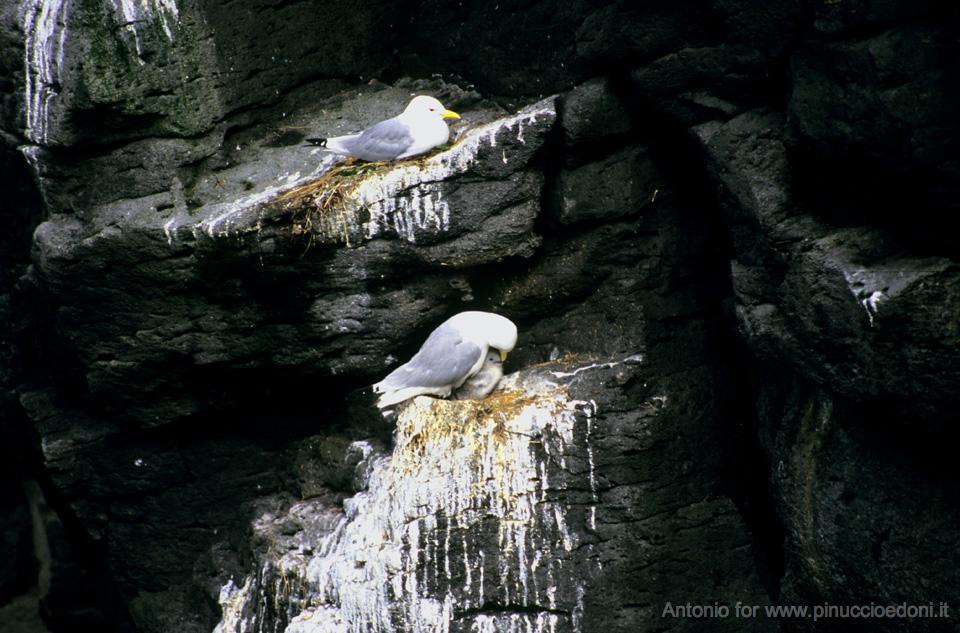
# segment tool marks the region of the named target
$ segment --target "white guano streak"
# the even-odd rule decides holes
[[[580,538],[570,527],[571,515],[562,503],[545,498],[547,456],[535,447],[550,444],[549,453],[563,455],[574,441],[574,424],[585,403],[560,399],[537,401],[498,419],[460,420],[455,403],[419,397],[400,413],[393,455],[372,456],[368,489],[344,501],[344,515],[329,532],[310,548],[316,553],[305,560],[300,552],[292,551],[275,562],[276,578],[295,579],[310,597],[297,606],[305,611],[291,622],[286,633],[405,631],[412,633],[448,633],[455,606],[462,609],[480,608],[491,598],[499,603],[555,607],[557,588],[553,579],[567,579],[564,563],[580,543]],[[566,619],[553,612],[475,615],[471,630],[482,632],[551,633]],[[479,544],[467,537],[493,517],[499,530],[496,543]],[[244,605],[221,599],[225,609],[223,623],[239,621]],[[584,588],[582,578],[573,584],[581,603]],[[498,577],[492,582],[483,576],[493,568]],[[450,551],[456,543],[463,543],[463,551]],[[444,517],[448,525],[440,527],[438,517]],[[459,575],[461,582],[444,584]],[[464,569],[452,569],[462,561]]]
[[[421,233],[442,233],[449,230],[452,222],[450,205],[443,195],[443,180],[469,171],[483,145],[495,146],[497,133],[502,130],[516,135],[523,124],[533,125],[540,116],[555,117],[552,103],[533,105],[513,116],[498,120],[471,130],[452,148],[422,161],[398,163],[386,171],[365,176],[352,195],[348,215],[349,230],[358,225],[363,238],[368,240],[383,234],[395,234],[411,243],[415,243]],[[244,215],[277,196],[319,178],[337,159],[331,153],[318,162],[312,172],[276,175],[274,184],[236,200],[208,205],[203,220],[195,222],[185,214],[178,214],[173,221],[168,221],[163,228],[164,236],[171,245],[176,239],[180,228],[189,227],[195,239],[202,233],[212,238],[233,236],[238,232],[255,231],[259,227],[243,224]],[[369,219],[361,224],[352,219],[362,209],[369,211]]]
[[[845,281],[851,294],[867,314],[870,328],[874,327],[879,305],[885,298],[884,290],[874,287],[877,283],[865,270],[859,269],[852,272],[842,271]]]
[[[370,239],[391,228],[408,242],[415,243],[418,230],[445,232],[450,228],[450,205],[442,196],[440,183],[450,177],[466,172],[475,161],[482,145],[496,146],[496,135],[503,130],[514,133],[520,143],[525,143],[522,126],[535,124],[539,116],[554,116],[553,105],[536,104],[511,117],[495,121],[471,130],[450,149],[422,161],[399,165],[382,174],[375,174],[365,179],[356,190],[354,199],[358,206],[369,210],[370,218],[364,225],[364,237]],[[503,163],[508,162],[507,153],[503,153]]]
[[[25,136],[36,144],[47,144],[49,137],[50,103],[60,94],[72,0],[26,0],[20,7],[20,21],[24,34],[25,108],[26,121]],[[174,35],[174,27],[179,23],[179,12],[175,0],[111,0],[118,23],[133,34],[138,60],[141,54],[139,26],[157,19],[168,39],[172,42]]]
[[[174,38],[174,28],[179,22],[179,11],[175,0],[111,0],[118,24],[132,34],[138,60],[143,64],[139,29],[141,25],[150,23],[157,19],[167,38],[172,42]]]
[[[26,136],[35,143],[45,144],[49,136],[49,110],[51,101],[59,94],[67,33],[67,22],[70,10],[70,0],[27,0],[21,7],[20,19],[25,38],[24,49]]]

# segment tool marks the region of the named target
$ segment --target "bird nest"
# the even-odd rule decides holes
[[[350,229],[356,226],[355,216],[362,206],[356,201],[355,193],[364,178],[387,167],[389,162],[359,162],[351,160],[334,166],[317,179],[289,190],[275,197],[269,204],[282,214],[292,214],[292,234],[309,238],[308,248],[318,238],[324,241],[341,242],[350,247]]]
[[[414,452],[423,449],[419,446],[427,439],[450,436],[461,437],[466,435],[491,436],[501,443],[509,436],[508,421],[520,415],[523,410],[529,407],[539,408],[545,411],[554,411],[566,401],[565,393],[558,389],[544,394],[532,394],[516,390],[498,388],[482,400],[449,400],[422,396],[401,404],[400,416],[408,422],[412,419],[417,429],[406,437],[405,444]]]

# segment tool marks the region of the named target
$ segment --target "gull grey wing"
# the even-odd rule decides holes
[[[352,138],[344,140],[341,144],[349,151],[351,155],[368,161],[394,160],[413,144],[413,139],[409,127],[396,119],[392,118],[378,123]]]
[[[463,339],[457,328],[447,325],[442,325],[432,332],[420,349],[409,361],[392,372],[379,383],[381,389],[385,391],[413,387],[452,387],[461,383],[467,373],[477,362],[482,352],[482,348],[474,343]]]

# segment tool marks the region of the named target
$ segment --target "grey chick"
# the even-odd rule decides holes
[[[453,392],[451,398],[455,400],[482,400],[495,389],[503,375],[503,359],[505,355],[495,348],[489,348],[488,352],[480,369],[466,380],[460,387]]]

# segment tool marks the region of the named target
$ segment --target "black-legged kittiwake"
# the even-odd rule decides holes
[[[455,400],[482,400],[493,391],[503,376],[503,360],[498,350],[491,348],[487,353],[481,368],[452,393],[451,398]]]
[[[387,161],[407,158],[421,154],[447,142],[450,134],[445,118],[461,118],[457,113],[447,109],[435,98],[421,95],[413,98],[402,113],[392,118],[379,122],[357,134],[326,138],[310,138],[306,140],[331,152],[368,161]]]
[[[466,311],[450,317],[430,334],[417,353],[406,363],[397,368],[381,381],[373,385],[374,392],[382,394],[377,403],[377,407],[384,408],[423,394],[445,397],[481,369],[491,348],[496,349],[502,361],[517,342],[517,329],[515,324],[505,317],[493,313],[477,311]]]

